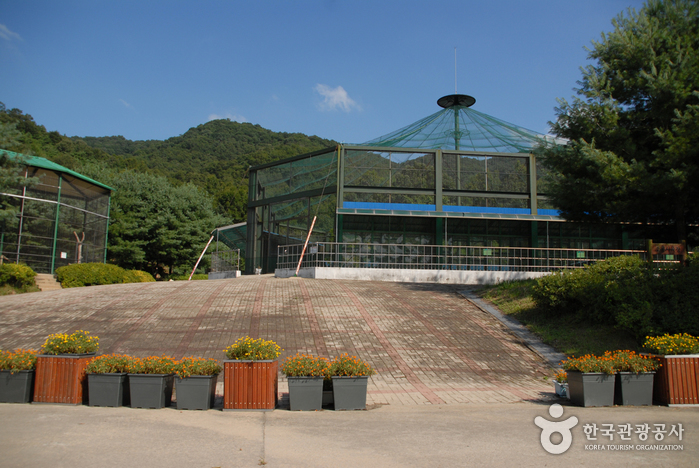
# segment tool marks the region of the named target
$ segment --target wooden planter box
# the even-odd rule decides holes
[[[667,405],[699,405],[699,355],[670,355],[666,356],[652,355],[661,362],[661,366],[655,373],[653,396],[656,403]]]
[[[79,405],[87,402],[87,382],[85,368],[95,355],[89,354],[37,355],[33,401],[41,403],[58,403]]]
[[[224,410],[235,409],[264,410],[272,410],[276,407],[278,400],[278,360],[245,361],[241,360],[224,360]]]

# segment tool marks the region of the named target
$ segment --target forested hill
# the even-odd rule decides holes
[[[131,141],[121,136],[103,137],[73,137],[73,141],[82,140],[93,148],[102,150],[119,158],[128,167],[141,171],[154,173],[165,176],[172,180],[183,182],[191,182],[205,189],[214,195],[221,190],[221,183],[234,183],[238,186],[246,176],[248,166],[261,164],[336,145],[334,141],[297,133],[277,133],[249,123],[240,123],[227,120],[214,120],[192,128],[182,135],[165,140]]]
[[[247,186],[247,171],[250,166],[270,162],[336,145],[334,141],[297,133],[279,133],[265,129],[258,125],[221,120],[214,120],[190,129],[182,135],[163,140],[132,141],[120,136],[90,137],[67,137],[56,131],[47,131],[45,127],[35,122],[32,116],[18,109],[7,109],[0,101],[0,139],[2,149],[43,157],[87,175],[95,176],[107,170],[114,172],[131,171],[165,178],[174,186],[191,183],[207,193],[215,210],[226,217],[228,223],[246,220]]]

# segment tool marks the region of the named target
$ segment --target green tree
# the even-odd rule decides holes
[[[108,259],[124,268],[147,271],[154,275],[177,271],[184,271],[195,263],[214,228],[223,224],[226,220],[214,212],[212,199],[191,183],[175,187],[162,177],[125,170],[120,172],[93,165],[83,167],[84,173],[114,188],[112,199],[108,248]]]
[[[556,123],[551,123],[553,133],[570,141],[566,145],[543,147],[540,154],[549,173],[546,191],[563,217],[570,220],[655,223],[674,224],[678,240],[687,240],[687,225],[699,221],[699,132],[699,3],[689,0],[649,0],[640,11],[630,10],[613,20],[614,31],[602,35],[600,42],[594,41],[588,57],[596,62],[583,69],[578,95],[571,104],[560,98]]]
[[[23,174],[23,167],[24,160],[21,155],[16,155],[12,156],[4,149],[15,148],[22,133],[17,130],[15,124],[0,122],[0,193],[18,193],[22,187],[35,185],[39,180],[35,178],[26,178]],[[7,229],[16,225],[18,212],[14,199],[5,195],[0,195],[0,228],[3,232]],[[4,105],[0,102],[0,112],[4,112]]]

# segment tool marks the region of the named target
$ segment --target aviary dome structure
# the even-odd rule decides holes
[[[246,273],[274,271],[278,246],[303,243],[315,215],[317,219],[310,241],[370,244],[450,245],[612,249],[643,248],[643,236],[628,226],[569,223],[560,218],[546,198],[542,169],[532,151],[543,141],[557,142],[551,138],[472,109],[476,101],[472,96],[453,94],[438,99],[439,111],[391,133],[361,144],[345,144],[251,168],[249,174],[249,193],[245,251]]]

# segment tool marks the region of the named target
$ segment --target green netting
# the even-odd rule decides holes
[[[363,145],[372,146],[473,151],[527,153],[543,140],[551,141],[552,137],[543,135],[474,110],[468,107],[458,105],[444,109],[396,131],[364,143]]]
[[[330,152],[262,169],[257,172],[257,178],[260,189],[265,191],[259,199],[281,196],[308,190],[317,189],[336,185],[337,154],[334,150]]]
[[[217,241],[232,249],[240,249],[242,258],[244,256],[246,248],[247,232],[247,223],[240,223],[234,225],[216,228],[212,234]]]

